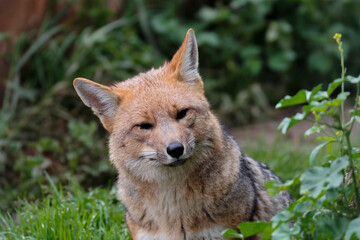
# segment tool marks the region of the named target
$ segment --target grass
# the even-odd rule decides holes
[[[0,214],[0,239],[100,239],[123,239],[121,240],[131,239],[125,223],[125,209],[116,199],[115,189],[103,189],[99,188],[86,192],[75,182],[71,183],[68,190],[64,191],[61,187],[57,188],[49,177],[51,186],[50,195],[35,203],[23,202],[21,207],[17,210],[15,216]]]
[[[116,200],[115,188],[109,189],[97,188],[88,192],[84,191],[74,180],[65,190],[60,186],[56,188],[50,177],[47,178],[50,182],[51,188],[42,200],[31,203],[23,201],[20,208],[17,209],[15,216],[10,216],[0,212],[0,239],[131,239],[127,230],[124,217],[125,208]],[[284,180],[289,179],[307,169],[308,165],[307,155],[311,150],[311,146],[302,145],[294,146],[282,136],[278,136],[276,140],[271,144],[267,144],[262,139],[255,143],[247,143],[242,147],[244,152],[249,155],[268,164],[270,168]],[[294,198],[298,197],[297,192],[292,192]]]
[[[309,144],[294,145],[291,141],[287,141],[287,139],[282,135],[277,135],[275,139],[271,144],[267,143],[262,139],[260,139],[256,142],[248,142],[242,147],[242,151],[253,158],[263,162],[267,164],[271,170],[277,174],[284,181],[291,179],[295,176],[305,171],[309,166],[308,161],[308,157],[310,153],[314,146]]]

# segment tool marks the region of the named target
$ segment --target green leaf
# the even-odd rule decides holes
[[[329,143],[331,142],[329,141],[327,141],[323,143],[314,148],[311,153],[309,157],[309,164],[310,166],[314,166],[315,160],[318,153],[321,149]]]
[[[269,195],[274,197],[275,196],[281,191],[280,188],[282,185],[282,184],[275,180],[271,180],[273,181],[270,181],[265,184],[265,188],[267,188],[267,191]]]
[[[291,118],[285,117],[287,118],[284,118],[280,124],[279,123],[278,130],[281,130],[282,134],[285,134],[290,127],[294,125],[298,122],[300,121],[297,121]]]
[[[264,231],[267,227],[271,226],[271,223],[261,222],[243,222],[239,224],[238,227],[241,231],[242,234],[244,238],[258,234]]]
[[[356,84],[360,82],[360,75],[357,77],[350,76],[348,75],[347,77],[348,81],[354,84]]]
[[[232,229],[228,229],[224,230],[221,234],[225,237],[228,238],[243,238],[243,235]]]
[[[310,101],[319,101],[325,99],[329,97],[327,91],[321,91],[317,92],[314,96],[311,97]]]
[[[327,201],[332,201],[336,199],[339,195],[339,189],[338,189],[330,188],[332,189],[328,189],[326,192],[325,196]]]
[[[326,190],[332,187],[338,187],[342,182],[344,176],[339,172],[343,169],[347,167],[349,163],[347,155],[334,160],[329,167],[322,167],[318,166],[311,168],[304,173],[300,178],[301,182],[300,191],[301,194],[308,192],[309,196],[315,198],[319,197],[322,191]]]
[[[331,164],[330,168],[330,172],[331,174],[336,173],[344,169],[348,166],[349,162],[348,160],[348,156],[343,156],[334,160]],[[335,185],[334,187],[336,187]]]
[[[325,112],[327,110],[328,106],[326,103],[329,102],[325,100],[320,102],[315,101],[311,102],[310,105],[310,111],[313,112]]]
[[[302,201],[297,203],[295,207],[294,208],[294,212],[299,213],[305,213],[307,210],[308,212],[308,210],[312,203],[310,200],[307,200],[303,202]]]
[[[272,237],[273,240],[290,240],[292,235],[296,235],[300,233],[300,226],[298,225],[296,225],[292,228],[290,228],[289,223],[283,223],[273,232]]]
[[[261,239],[266,240],[270,240],[272,236],[272,234],[274,230],[270,224],[267,228],[266,227],[262,233],[261,238]]]
[[[306,118],[306,117],[308,113],[304,112],[302,113],[297,113],[294,117],[288,118],[288,117],[283,119],[283,121],[279,124],[278,129],[279,130],[281,130],[282,134],[285,134],[287,131],[289,129],[294,125],[300,121]]]
[[[286,181],[286,182],[282,184],[277,181],[273,180],[270,181],[265,184],[265,188],[267,188],[267,192],[268,192],[270,196],[276,196],[279,192],[284,191],[289,189],[289,187],[295,185],[297,182],[298,184],[299,177],[295,177],[294,179]]]
[[[313,107],[311,107],[310,111],[321,112],[325,112],[328,108],[329,107],[338,107],[341,103],[345,101],[350,94],[349,92],[346,92],[338,94],[336,98],[332,100],[324,100],[320,102],[314,101],[309,104]]]
[[[329,84],[327,91],[328,96],[330,96],[337,87],[343,82],[341,78],[334,80],[333,82]]]
[[[328,96],[327,92],[323,91],[319,91],[322,89],[322,84],[319,84],[310,91],[305,90],[301,90],[294,96],[290,96],[288,95],[286,96],[276,104],[275,108],[283,108],[283,107],[295,105],[304,103],[308,102],[317,101],[327,98]]]
[[[304,134],[305,139],[306,138],[310,135],[315,134],[313,133],[318,133],[325,127],[323,126],[312,126],[311,128],[307,130]]]
[[[344,100],[343,101],[347,99],[347,98],[350,94],[350,92],[343,92],[339,94],[338,95],[336,99],[340,100]]]
[[[349,92],[343,92],[339,94],[338,94],[336,98],[336,99],[329,101],[324,101],[325,104],[330,107],[338,107],[341,103],[345,101],[350,94]]]
[[[359,123],[360,123],[360,110],[356,109],[358,110],[353,109],[349,111],[351,117],[350,122],[355,121]]]
[[[360,116],[355,116],[350,119],[352,120],[353,119],[355,121],[359,123],[360,123]]]
[[[356,239],[356,237],[360,240],[360,217],[357,217],[359,218],[354,219],[349,223],[345,236],[345,240]],[[351,238],[354,237],[355,237],[355,238]]]
[[[320,92],[319,96],[321,96],[322,95],[320,91],[322,88],[322,84],[318,84],[318,85],[314,87],[311,91],[312,92],[306,91],[306,96],[307,102],[310,102],[311,101],[313,96],[314,96]]]
[[[279,227],[277,226],[283,222],[289,222],[294,216],[294,214],[288,210],[287,209],[283,209],[281,212],[276,215],[271,219],[272,221],[272,227],[274,228]]]
[[[337,140],[333,137],[325,137],[322,136],[318,137],[314,140],[317,141],[324,141],[333,142]]]
[[[279,109],[287,106],[298,105],[296,104],[306,103],[307,101],[307,96],[310,92],[311,95],[311,92],[305,90],[301,90],[294,96],[290,96],[288,95],[286,96],[276,104],[275,108]]]
[[[360,110],[355,110],[353,109],[349,111],[351,117],[352,116],[360,116]]]
[[[316,230],[318,238],[319,239],[327,239],[331,240],[340,239],[344,234],[348,226],[349,222],[349,220],[345,218],[338,218],[340,217],[330,218],[326,215],[318,219],[318,223],[316,226]]]

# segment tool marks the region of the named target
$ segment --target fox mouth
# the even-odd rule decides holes
[[[182,165],[188,160],[186,159],[177,159],[177,160],[171,163],[167,164],[167,166],[172,167],[174,167]]]

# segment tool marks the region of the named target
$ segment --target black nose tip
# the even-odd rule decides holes
[[[178,142],[174,142],[170,144],[167,148],[167,152],[171,157],[175,158],[179,158],[184,152],[184,147],[182,143]]]

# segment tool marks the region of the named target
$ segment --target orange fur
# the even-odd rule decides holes
[[[74,81],[75,89],[86,105],[92,108],[110,134],[109,147],[110,159],[119,173],[118,186],[118,196],[128,210],[126,218],[131,234],[134,240],[223,239],[220,232],[229,227],[234,228],[242,221],[268,220],[282,208],[288,205],[290,200],[288,192],[273,198],[268,195],[264,187],[265,182],[271,180],[281,180],[264,165],[242,154],[233,138],[224,130],[212,112],[204,94],[203,83],[198,71],[198,52],[194,33],[191,28],[187,33],[183,43],[170,62],[160,67],[138,75],[132,78],[108,87],[79,78]],[[170,146],[178,146],[176,155],[170,152]]]

